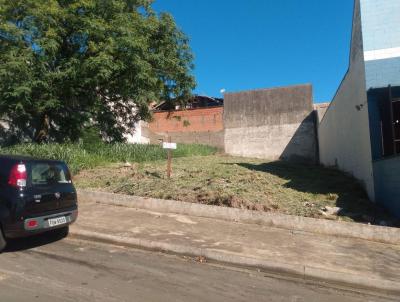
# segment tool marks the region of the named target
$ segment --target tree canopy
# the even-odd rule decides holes
[[[85,126],[92,124],[97,126],[108,139],[116,141],[124,140],[122,134],[133,130],[134,124],[140,119],[150,119],[148,103],[160,100],[170,100],[183,101],[188,98],[195,85],[195,81],[192,75],[193,58],[187,37],[178,28],[170,14],[157,14],[151,9],[152,0],[0,0],[0,119],[5,119],[16,136],[40,141],[47,137],[56,141],[74,141],[79,138]]]

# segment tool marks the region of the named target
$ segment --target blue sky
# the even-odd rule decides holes
[[[224,88],[228,92],[305,83],[311,83],[314,87],[314,102],[331,101],[348,67],[353,1],[349,0],[324,1],[318,0],[155,0],[153,7],[157,11],[171,12],[179,27],[188,35],[195,58],[195,68],[194,72],[197,82],[196,93],[217,97],[221,96],[220,90]]]

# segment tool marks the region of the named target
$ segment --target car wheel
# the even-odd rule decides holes
[[[1,228],[0,226],[0,253],[4,250],[7,244],[5,237]]]

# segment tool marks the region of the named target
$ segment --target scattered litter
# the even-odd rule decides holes
[[[338,207],[333,207],[325,206],[325,207],[321,209],[323,214],[326,216],[335,216],[339,214],[342,210],[342,208]]]
[[[132,164],[128,162],[125,162],[124,165],[124,167],[128,168],[133,166],[132,165]]]
[[[201,263],[206,263],[207,261],[205,257],[203,256],[199,256],[195,258],[195,261]]]

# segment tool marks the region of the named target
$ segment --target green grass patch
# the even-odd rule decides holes
[[[365,192],[355,179],[339,171],[312,165],[306,165],[283,162],[268,162],[264,160],[215,155],[213,156],[178,158],[173,159],[173,171],[171,180],[166,178],[166,160],[138,163],[131,167],[115,164],[84,171],[75,177],[75,183],[79,187],[140,196],[174,200],[263,211],[269,211],[301,216],[356,221],[378,221],[389,218],[384,212],[368,200]],[[326,217],[320,210],[326,206],[344,208],[338,217]]]
[[[0,154],[24,155],[29,156],[46,159],[63,160],[68,164],[73,174],[85,169],[91,169],[100,165],[104,165],[108,163],[127,162],[142,162],[166,159],[166,151],[160,145],[148,145],[128,144],[120,143],[116,144],[96,143],[94,144],[22,144],[0,149]],[[178,144],[178,148],[174,153],[174,157],[200,156],[204,156],[216,153],[216,148],[208,146],[193,144]]]

